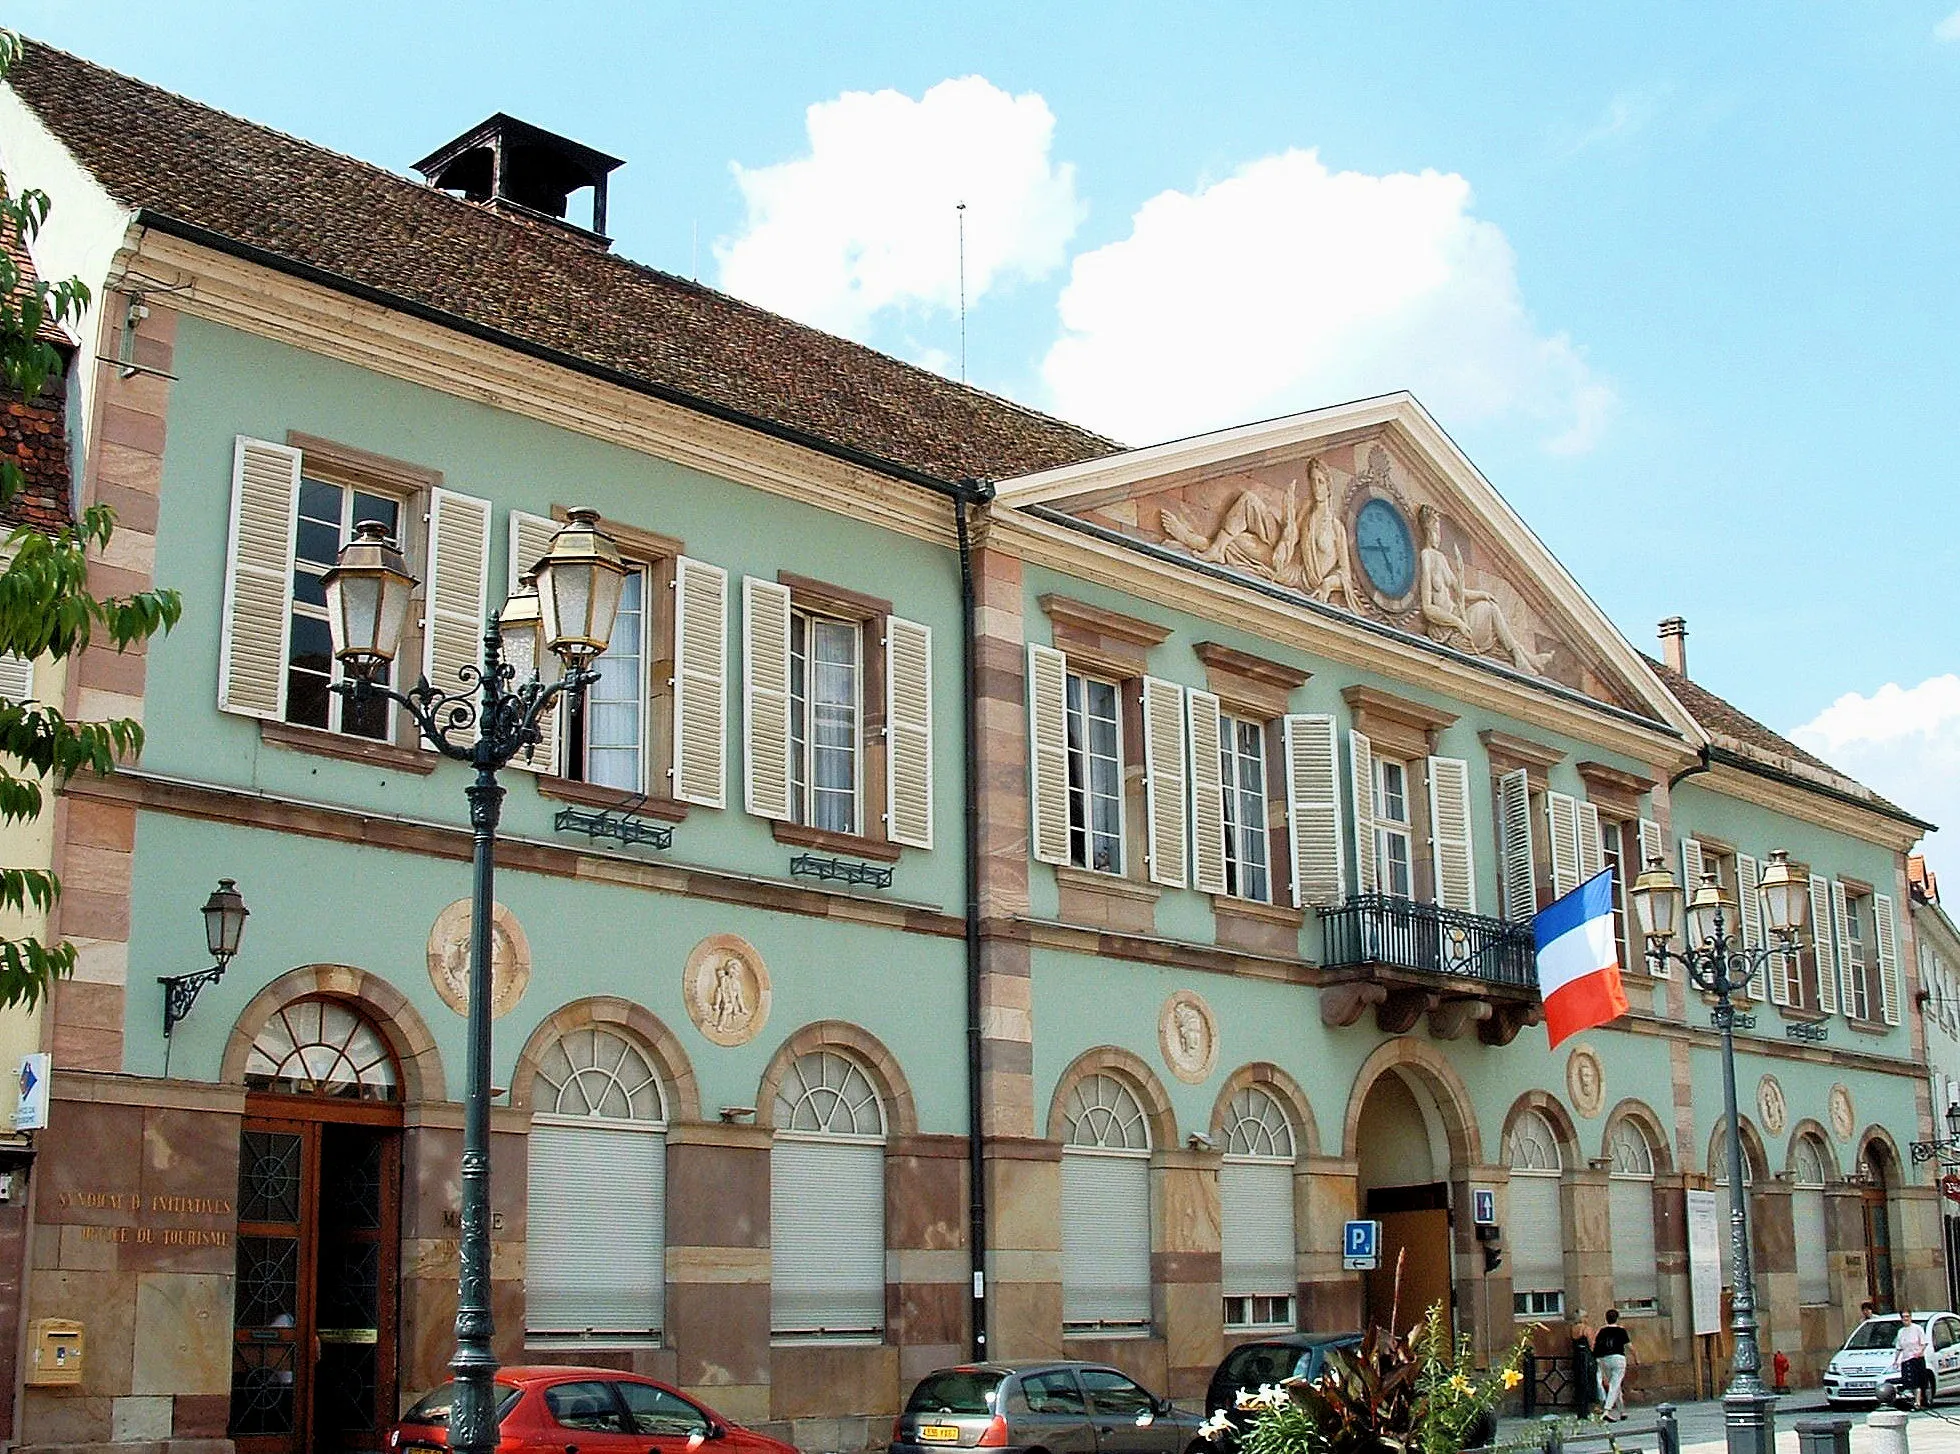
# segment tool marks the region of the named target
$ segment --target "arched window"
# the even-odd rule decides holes
[[[1562,1158],[1556,1133],[1541,1112],[1529,1108],[1518,1113],[1506,1142],[1511,1173],[1509,1188],[1509,1226],[1504,1235],[1513,1269],[1514,1313],[1521,1318],[1563,1313],[1564,1262],[1561,1205]]]
[[[1219,1175],[1222,1221],[1222,1278],[1226,1328],[1294,1327],[1294,1297],[1296,1285],[1294,1194],[1295,1137],[1284,1108],[1270,1092],[1250,1085],[1231,1097],[1223,1121],[1223,1160]]]
[[[864,1068],[842,1053],[820,1049],[798,1056],[785,1073],[773,1102],[774,1143],[771,1158],[772,1226],[772,1335],[779,1338],[876,1339],[883,1335],[885,1300],[885,1112],[878,1092]]]
[[[1069,1091],[1064,1106],[1065,1131],[1062,1164],[1062,1262],[1064,1327],[1068,1330],[1134,1330],[1151,1324],[1149,1125],[1140,1101],[1128,1085],[1104,1073],[1083,1076]]]
[[[350,1007],[332,999],[312,998],[297,1000],[275,1012],[253,1042],[246,1061],[245,1080],[250,1089],[390,1102],[398,1098],[398,1075],[393,1056],[376,1027]]]
[[[1612,1165],[1609,1175],[1609,1227],[1611,1240],[1614,1300],[1625,1311],[1653,1310],[1657,1305],[1658,1285],[1654,1198],[1655,1164],[1652,1146],[1638,1122],[1622,1118],[1608,1138],[1607,1151]]]
[[[531,1345],[578,1344],[635,1345],[658,1340],[664,1314],[664,1187],[666,1111],[663,1090],[649,1054],[616,1030],[595,1026],[568,1031],[542,1054],[535,1084],[529,1154],[526,1284],[526,1341]]]
[[[1796,1141],[1792,1157],[1792,1209],[1800,1304],[1812,1306],[1830,1303],[1829,1253],[1825,1199],[1826,1152],[1815,1136],[1805,1134]]]

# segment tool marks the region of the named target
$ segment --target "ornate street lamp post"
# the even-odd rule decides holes
[[[597,512],[576,508],[519,590],[485,626],[482,666],[461,668],[462,689],[445,693],[425,680],[403,693],[375,680],[398,651],[415,581],[383,524],[363,522],[323,580],[335,652],[348,677],[331,688],[355,705],[382,697],[403,707],[429,746],[476,769],[468,795],[474,843],[467,1031],[468,1059],[461,1175],[459,1286],[449,1443],[456,1454],[492,1454],[498,1440],[493,1381],[496,1366],[490,1293],[489,1130],[492,994],[490,956],[495,834],[504,792],[496,777],[502,767],[540,742],[539,719],[560,695],[576,695],[598,678],[590,663],[607,648],[625,572],[612,541],[597,529]],[[562,659],[565,674],[548,686],[537,677],[543,646]],[[505,620],[511,631],[506,661]]]
[[[1751,950],[1730,935],[1738,911],[1713,874],[1704,874],[1687,905],[1685,948],[1677,952],[1669,946],[1682,917],[1682,890],[1659,858],[1650,859],[1631,891],[1648,958],[1660,970],[1669,959],[1682,964],[1693,986],[1717,998],[1711,1019],[1721,1032],[1730,1215],[1734,1345],[1731,1382],[1723,1397],[1729,1454],[1774,1454],[1774,1395],[1762,1384],[1736,1084],[1733,996],[1757,973],[1766,973],[1772,955],[1797,952],[1808,903],[1808,878],[1789,863],[1786,850],[1774,850],[1758,888],[1772,944]]]

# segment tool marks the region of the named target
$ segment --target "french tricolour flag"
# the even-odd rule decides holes
[[[1610,868],[1598,874],[1536,915],[1533,922],[1538,976],[1550,1045],[1554,1048],[1572,1034],[1609,1022],[1630,1009],[1621,982],[1619,958],[1613,927],[1612,874]]]

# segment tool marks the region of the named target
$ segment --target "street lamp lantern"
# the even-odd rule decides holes
[[[512,667],[512,679],[521,685],[537,675],[543,654],[542,646],[543,616],[535,575],[527,569],[519,578],[518,587],[507,599],[498,617],[503,643],[504,660]]]
[[[1779,935],[1795,935],[1803,928],[1808,906],[1808,875],[1789,863],[1787,850],[1772,850],[1760,882],[1760,892],[1769,932]]]
[[[1725,926],[1733,927],[1737,922],[1734,901],[1727,896],[1714,873],[1705,873],[1688,904],[1687,912],[1690,940],[1697,945],[1706,944],[1715,939]]]
[[[1960,1101],[1953,1101],[1948,1104],[1945,1111],[1945,1118],[1949,1131],[1949,1136],[1956,1139],[1960,1139]]]
[[[627,572],[612,541],[598,527],[598,512],[584,507],[568,510],[567,524],[554,535],[549,551],[535,566],[545,642],[572,670],[582,670],[607,648]]]
[[[1642,936],[1652,945],[1673,939],[1680,919],[1681,890],[1659,857],[1648,859],[1646,869],[1635,879],[1631,893]]]
[[[223,877],[202,907],[209,953],[219,966],[226,966],[238,952],[246,919],[250,914],[233,879]]]
[[[323,577],[329,626],[336,656],[356,679],[373,676],[395,658],[406,625],[411,595],[417,583],[384,523],[365,520],[356,526],[354,539],[341,549],[335,564]]]

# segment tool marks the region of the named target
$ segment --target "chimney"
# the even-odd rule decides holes
[[[1674,672],[1684,678],[1688,675],[1685,641],[1688,634],[1685,619],[1680,616],[1672,616],[1661,621],[1658,630],[1666,665]]]
[[[621,160],[499,112],[414,165],[431,187],[461,194],[465,199],[516,215],[552,222],[606,246],[611,240],[605,236],[608,174],[622,164]],[[591,227],[586,228],[567,220],[570,193],[591,187],[593,195]]]

